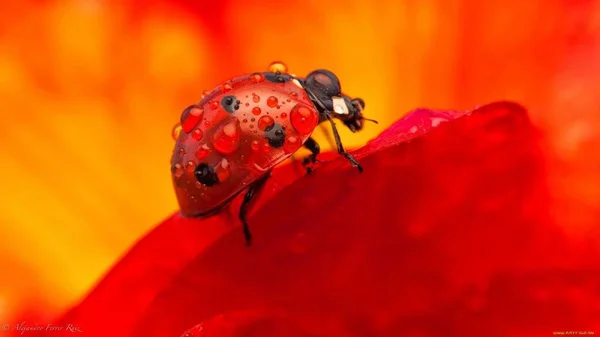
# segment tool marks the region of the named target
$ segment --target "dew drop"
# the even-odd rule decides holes
[[[203,133],[201,129],[195,129],[192,133],[192,138],[197,141],[201,140]]]
[[[318,116],[316,112],[312,109],[302,104],[297,104],[292,110],[290,114],[290,118],[292,126],[299,132],[302,134],[308,134],[312,132],[318,123]]]
[[[253,94],[252,99],[253,102],[256,103],[260,102],[260,96],[259,96],[255,94]]]
[[[200,121],[203,117],[203,109],[197,106],[191,106],[184,110],[181,116],[180,122],[182,129],[185,133],[190,133],[193,129]]]
[[[270,116],[264,115],[266,116],[262,116],[258,121],[258,128],[263,131],[273,126],[274,125],[274,121],[272,117]]]
[[[293,91],[289,93],[289,97],[292,99],[297,99],[298,97],[298,96],[297,92],[296,92]]]
[[[196,165],[193,161],[188,161],[188,163],[186,165],[186,171],[190,173],[193,173],[195,169]]]
[[[255,122],[257,120],[255,118],[251,118],[251,122]]]
[[[260,142],[257,140],[253,140],[251,144],[251,149],[255,152],[261,151],[260,150]]]
[[[286,101],[287,102],[291,102],[291,99],[287,98]]]
[[[182,176],[184,171],[182,165],[178,163],[177,163],[172,166],[172,173],[174,177],[178,178]]]
[[[177,140],[182,130],[181,124],[177,123],[172,129],[172,138],[175,140]]]
[[[204,90],[201,95],[201,97],[202,99],[208,96],[210,93],[208,90]]]
[[[300,145],[300,140],[298,137],[294,136],[290,136],[285,139],[285,142],[283,146],[284,151],[288,154],[293,153],[299,149]]]
[[[274,96],[270,96],[267,100],[267,105],[272,108],[277,106],[278,102],[278,99]]]
[[[287,117],[287,113],[284,112],[280,114],[281,118],[284,119]]]
[[[242,122],[242,123],[246,123],[249,121],[247,119],[243,119]]]
[[[184,148],[182,147],[180,148],[179,148],[178,152],[180,156],[182,156],[186,154],[186,152]]]
[[[278,61],[274,62],[269,65],[269,71],[270,71],[274,73],[280,72],[278,73],[287,73],[288,70],[287,65],[282,62]]]
[[[225,83],[221,86],[221,92],[224,93],[228,92],[232,90],[232,86],[231,83],[227,83],[229,82]]]
[[[250,75],[250,80],[254,83],[260,83],[264,81],[265,79],[264,75],[262,73],[258,73],[258,72]]]
[[[206,158],[210,151],[209,147],[205,144],[204,144],[198,148],[195,154],[196,158],[200,160],[202,160],[205,158]]]
[[[259,115],[261,114],[261,109],[258,107],[254,107],[252,110],[252,112],[253,114],[258,116]]]
[[[251,129],[255,128],[254,127],[254,124],[250,124],[249,127]]]
[[[200,189],[204,186],[198,181],[196,181],[195,184],[196,188]]]
[[[226,124],[221,127],[214,133],[213,138],[213,145],[217,151],[223,154],[230,154],[234,152],[239,148],[241,132],[238,118],[234,118]]]
[[[245,104],[246,108],[247,107],[250,105],[247,101]]]
[[[209,102],[209,106],[211,110],[216,110],[219,106],[219,102],[213,100]]]
[[[216,169],[216,173],[219,179],[219,182],[223,182],[227,180],[231,174],[231,168],[227,159],[223,159]]]
[[[276,108],[279,109],[281,108],[281,105],[277,105]]]

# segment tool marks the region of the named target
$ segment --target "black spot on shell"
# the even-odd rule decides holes
[[[290,75],[286,74],[278,73],[267,72],[263,74],[267,80],[274,83],[284,83],[290,81],[292,77]]]
[[[219,184],[220,182],[216,173],[213,167],[205,163],[200,163],[195,169],[194,173],[197,180],[201,183],[207,186],[213,186]]]
[[[227,112],[232,113],[239,109],[239,105],[240,101],[234,96],[233,95],[229,95],[222,98],[221,103],[222,106]]]
[[[279,148],[283,146],[285,141],[285,130],[280,123],[274,123],[265,129],[265,137],[268,141],[269,145],[275,148]]]

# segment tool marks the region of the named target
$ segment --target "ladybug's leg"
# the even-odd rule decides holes
[[[251,203],[258,194],[270,176],[270,171],[264,175],[260,178],[251,184],[246,193],[240,208],[239,217],[241,221],[243,226],[243,230],[247,246],[250,246],[252,237],[246,218]]]
[[[307,165],[316,163],[318,161],[317,158],[320,152],[320,147],[318,143],[312,138],[308,138],[303,145],[303,146],[311,152],[311,155],[308,156],[303,159],[302,163],[303,165],[306,169],[306,173],[309,174],[311,173],[313,169],[312,168],[307,166]]]
[[[350,154],[346,152],[342,144],[340,136],[333,119],[328,113],[324,114],[329,121],[331,125],[335,140],[337,148],[338,153],[343,156],[350,162],[352,166],[356,167],[358,169],[359,173],[362,173],[363,169],[357,160]]]

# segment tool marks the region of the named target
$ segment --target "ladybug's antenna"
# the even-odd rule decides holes
[[[372,122],[376,124],[378,124],[378,121],[376,120],[363,117],[360,119]]]

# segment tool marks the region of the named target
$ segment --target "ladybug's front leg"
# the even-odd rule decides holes
[[[318,143],[312,138],[308,138],[303,145],[303,146],[311,152],[311,155],[308,156],[303,159],[302,163],[303,165],[306,169],[306,173],[309,174],[312,172],[313,168],[308,166],[309,165],[318,162],[317,157],[320,153],[320,147]]]
[[[246,219],[249,209],[251,202],[255,199],[266,182],[271,175],[271,171],[269,171],[260,178],[251,184],[248,189],[245,195],[242,203],[240,208],[239,217],[241,221],[243,226],[243,230],[247,246],[251,245],[252,236]]]
[[[341,141],[341,139],[335,123],[332,117],[327,113],[325,116],[329,121],[331,125],[338,152],[339,154],[343,156],[350,162],[352,166],[356,167],[358,169],[359,173],[362,173],[363,169],[361,165],[359,163],[352,155],[346,152]]]

